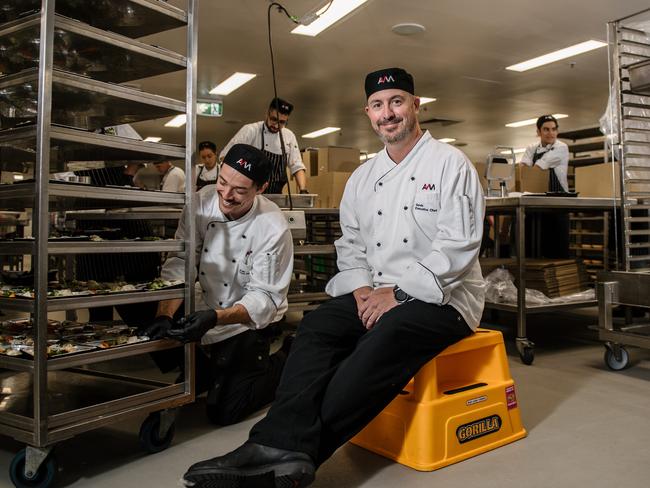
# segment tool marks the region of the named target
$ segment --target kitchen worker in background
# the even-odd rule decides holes
[[[226,154],[217,183],[206,187],[196,193],[195,215],[198,276],[203,292],[204,308],[180,319],[182,298],[159,302],[156,320],[142,332],[153,339],[170,337],[185,341],[200,341],[205,347],[196,349],[196,392],[201,393],[207,390],[207,414],[212,421],[220,425],[235,423],[272,401],[287,355],[288,342],[275,354],[269,355],[270,339],[264,328],[280,319],[287,309],[287,295],[293,267],[293,249],[292,238],[286,220],[277,206],[261,196],[268,184],[272,165],[259,149],[243,144],[235,144]],[[171,254],[163,266],[161,277],[168,280],[184,280],[184,253]],[[178,348],[156,356],[156,361],[164,372],[183,365],[182,349]],[[185,238],[185,220],[181,218],[175,238],[181,241]]]
[[[530,166],[537,166],[542,169],[549,170],[549,179],[548,192],[569,192],[568,180],[567,179],[569,154],[567,145],[563,142],[557,140],[559,126],[556,118],[551,115],[541,115],[536,122],[538,136],[540,141],[527,147],[525,152],[522,157],[521,163]]]
[[[204,186],[216,184],[218,174],[217,153],[217,149],[215,143],[208,141],[204,141],[199,143],[198,147],[201,163],[196,166],[195,190],[197,191],[204,187]]]
[[[385,147],[378,155],[356,169],[346,184],[340,210],[342,236],[336,243],[339,271],[327,285],[326,290],[333,298],[302,318],[273,403],[266,417],[252,428],[248,441],[230,454],[194,464],[183,477],[187,487],[227,487],[237,478],[240,486],[250,486],[254,477],[276,480],[264,486],[308,486],[314,478],[316,468],[375,417],[406,385],[418,369],[450,345],[466,337],[479,325],[484,303],[484,284],[478,260],[484,212],[484,199],[477,172],[462,151],[436,140],[420,128],[417,117],[420,105],[411,75],[399,68],[387,68],[366,75],[365,87],[367,99],[366,114]]]
[[[233,144],[241,143],[249,144],[262,150],[272,163],[272,173],[266,193],[275,194],[280,194],[287,183],[287,175],[285,166],[288,165],[291,173],[295,179],[300,193],[308,193],[305,169],[296,138],[292,131],[286,128],[289,117],[293,110],[293,105],[286,101],[279,98],[274,98],[269,105],[266,120],[245,125],[240,129],[224,148],[220,155],[221,160]],[[283,153],[282,146],[286,155],[286,165],[283,161]]]
[[[157,172],[163,176],[160,185],[159,190],[167,192],[185,192],[185,174],[182,169],[174,165],[169,161],[162,161],[160,162],[155,162],[154,165]]]
[[[568,179],[567,180],[569,155],[568,146],[563,142],[557,140],[559,126],[556,118],[551,115],[541,115],[536,122],[537,131],[540,141],[527,147],[520,163],[530,166],[536,166],[549,172],[548,192],[557,193],[564,193],[569,192]],[[543,213],[536,215],[532,214],[534,220],[539,219],[539,225],[534,224],[526,226],[527,255],[531,257],[554,258],[569,258],[569,218],[567,214],[553,213]],[[554,235],[553,239],[548,239],[550,235]]]

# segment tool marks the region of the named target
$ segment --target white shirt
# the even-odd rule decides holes
[[[172,192],[185,192],[185,174],[183,170],[176,166],[172,166],[163,177],[161,183],[161,191]]]
[[[224,148],[220,154],[221,161],[233,145],[239,143],[248,144],[271,153],[282,155],[279,133],[270,132],[263,121],[244,125],[233,137]],[[289,129],[283,128],[282,132],[289,169],[292,176],[297,171],[305,169],[295,135]],[[262,147],[262,131],[264,131],[264,147]]]
[[[472,329],[478,328],[484,304],[484,284],[478,258],[482,235],[485,204],[482,190],[476,170],[461,151],[434,139],[426,131],[404,160],[395,165],[384,148],[378,155],[355,170],[346,184],[340,210],[342,237],[335,242],[340,272],[327,284],[326,290],[332,297],[347,294],[362,286],[380,287],[397,285],[410,295],[422,301],[439,305],[449,304],[459,312]]]
[[[568,147],[564,142],[556,140],[554,144],[541,147],[540,143],[535,143],[528,146],[520,162],[529,166],[537,165],[542,169],[547,170],[552,168],[561,185],[566,192],[570,191],[567,178],[569,154]],[[533,164],[533,158],[536,153],[544,154]]]
[[[207,307],[218,310],[240,304],[248,311],[252,322],[245,324],[219,325],[206,333],[201,342],[205,344],[215,343],[233,336],[246,330],[262,328],[280,319],[287,309],[287,295],[293,268],[293,242],[286,220],[277,206],[261,195],[255,198],[253,206],[247,214],[235,220],[228,220],[219,209],[218,195],[213,186],[208,186],[195,193],[196,256],[199,272],[199,282],[203,291],[203,298]],[[183,253],[172,253],[164,264],[161,274],[162,279],[185,279]],[[184,217],[179,223],[175,239],[185,239]]]

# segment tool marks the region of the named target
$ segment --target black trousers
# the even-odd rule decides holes
[[[272,402],[275,394],[286,359],[286,354],[281,350],[270,356],[270,341],[268,331],[249,330],[215,344],[197,347],[195,355],[196,387],[197,395],[207,391],[206,410],[209,420],[218,425],[229,425],[239,422],[251,414]],[[177,367],[183,369],[184,356],[182,347],[158,352],[152,354],[153,359],[163,372],[171,371]]]
[[[396,307],[387,312],[370,331],[366,330],[357,315],[355,298],[350,294],[330,300],[305,317],[299,327],[280,381],[275,400],[266,417],[256,424],[251,431],[250,440],[263,445],[308,453],[318,466],[331,456],[335,450],[349,440],[387,406],[422,366],[448,346],[470,335],[472,331],[457,311],[452,306],[438,306],[415,300]]]

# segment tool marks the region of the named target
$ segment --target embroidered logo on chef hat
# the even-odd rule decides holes
[[[374,93],[382,90],[391,89],[399,89],[407,92],[411,94],[415,94],[413,76],[401,68],[386,68],[367,74],[365,81],[365,86],[366,98],[370,97]]]
[[[223,163],[231,167],[251,179],[259,187],[269,180],[272,167],[271,163],[262,151],[252,146],[245,144],[235,144],[230,149],[224,158]]]
[[[293,110],[293,104],[287,101],[280,98],[274,98],[269,105],[269,110],[277,110],[280,114],[287,115],[287,116],[291,114]]]

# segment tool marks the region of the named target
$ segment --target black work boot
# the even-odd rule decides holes
[[[247,442],[237,449],[225,455],[197,463],[191,466],[182,479],[185,487],[202,488],[236,488],[247,487],[268,488],[305,488],[313,482],[315,475],[315,466],[310,457],[304,453],[265,446],[251,442]]]

